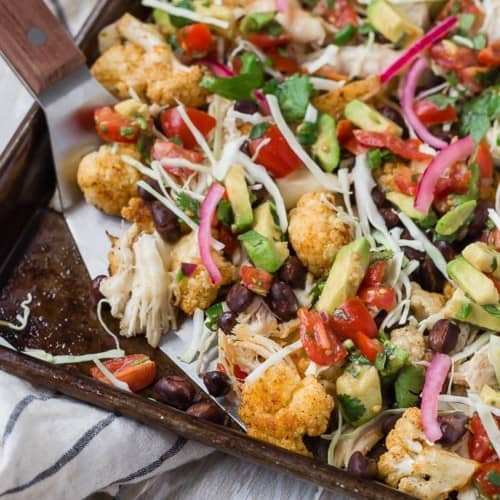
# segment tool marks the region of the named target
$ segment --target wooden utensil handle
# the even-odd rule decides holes
[[[0,49],[10,64],[24,80],[34,93],[38,95],[54,83],[70,73],[85,62],[85,57],[42,0],[0,0]]]

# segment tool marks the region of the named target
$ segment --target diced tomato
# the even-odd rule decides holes
[[[500,40],[497,40],[490,45],[486,47],[479,52],[478,59],[481,64],[487,66],[500,66]]]
[[[180,28],[177,33],[177,37],[183,51],[191,55],[202,55],[210,50],[214,42],[214,40],[208,26],[202,23],[196,23]]]
[[[356,155],[365,153],[369,149],[366,147],[361,145],[356,139],[353,133],[353,127],[352,123],[348,120],[343,119],[338,121],[337,128],[337,137],[341,146],[346,149],[353,154]]]
[[[362,301],[369,305],[373,306],[386,311],[390,311],[394,306],[396,299],[395,290],[391,287],[385,286],[380,284],[378,285],[373,285],[360,288],[358,295]]]
[[[340,29],[349,24],[356,27],[359,25],[358,17],[355,9],[353,5],[347,0],[335,0],[332,8],[327,10],[325,16],[329,23],[333,24],[336,28]]]
[[[236,235],[233,233],[229,227],[221,223],[218,228],[218,233],[217,238],[220,242],[224,244],[223,252],[226,257],[231,258],[236,250],[240,245]]]
[[[423,99],[416,102],[414,108],[415,112],[422,123],[427,126],[451,122],[455,122],[457,119],[457,115],[455,110],[451,104],[449,104],[443,109],[441,109],[431,101],[427,99]]]
[[[363,356],[371,362],[375,361],[377,355],[383,348],[382,344],[375,338],[371,338],[362,332],[358,330],[352,337],[353,342],[360,351]]]
[[[361,284],[361,288],[368,286],[381,284],[385,273],[386,265],[386,261],[380,260],[369,266],[366,272],[363,280]]]
[[[432,46],[429,51],[430,57],[441,67],[448,70],[455,71],[472,66],[478,65],[478,52],[472,49],[454,44],[448,40],[444,40],[437,43]]]
[[[106,361],[102,364],[119,380],[127,383],[131,391],[136,392],[141,390],[150,385],[153,381],[156,375],[156,363],[143,354],[134,354]],[[93,378],[107,384],[112,384],[105,376],[98,367],[91,368],[91,374]]]
[[[259,32],[257,33],[250,33],[248,36],[248,40],[253,44],[261,48],[269,48],[278,47],[284,45],[293,39],[289,33],[284,33],[278,36],[274,36],[265,32]]]
[[[262,296],[266,296],[270,289],[272,284],[273,275],[268,272],[267,271],[250,266],[243,265],[241,268],[241,275],[243,283],[247,288],[257,294]]]
[[[279,53],[279,49],[274,48],[266,51],[266,55],[272,60],[274,65],[274,69],[280,72],[287,74],[293,74],[299,72],[299,66],[296,60],[288,56],[284,56]]]
[[[489,147],[486,141],[483,140],[478,146],[475,157],[475,161],[479,166],[482,178],[488,178],[492,177],[493,173],[493,158]]]
[[[180,138],[185,148],[190,149],[196,147],[198,143],[180,115],[177,107],[173,107],[165,110],[161,113],[160,120],[163,133],[170,138],[176,137]],[[185,108],[186,113],[195,126],[205,138],[215,128],[216,122],[215,118],[205,112],[192,108]]]
[[[111,107],[107,106],[105,107],[97,108],[94,112],[94,118],[96,130],[101,138],[106,141],[113,142],[132,143],[136,142],[141,129],[139,125],[135,123],[132,119],[125,116],[115,111]]]
[[[302,162],[298,156],[291,149],[286,140],[276,125],[270,125],[267,129],[263,136],[249,141],[250,154],[255,155],[258,147],[266,138],[270,141],[260,148],[256,157],[256,162],[264,166],[271,174],[278,178],[283,177],[296,170],[302,166]]]
[[[489,498],[498,498],[500,495],[500,461],[495,461],[483,464],[481,466],[476,472],[474,476],[474,481],[480,489],[483,496]]]
[[[452,193],[458,194],[462,194],[468,191],[470,182],[472,177],[472,173],[462,161],[454,165],[445,172],[438,180],[435,187],[434,192],[437,197],[442,197]]]
[[[320,365],[325,366],[335,363],[347,357],[348,353],[344,347],[339,341],[333,332],[329,324],[322,319],[319,312],[313,310],[309,311],[303,307],[298,310],[298,318],[300,323],[299,330],[301,342],[309,358],[314,362]]]
[[[164,158],[183,158],[193,163],[200,163],[203,159],[203,154],[198,152],[186,149],[172,142],[157,140],[153,146],[151,153],[153,159],[159,161]],[[187,168],[171,167],[165,166],[165,170],[183,179],[187,179],[192,174],[192,170]]]
[[[365,304],[358,298],[358,297],[354,297],[349,299],[336,309],[329,317],[329,322],[334,333],[342,340],[352,338],[359,330],[371,338],[377,337],[378,333],[378,329],[376,324]]]
[[[409,139],[405,141],[393,134],[380,132],[373,132],[362,130],[354,130],[354,137],[364,146],[388,149],[395,154],[403,158],[420,161],[430,160],[431,156],[419,151],[419,142],[416,140]]]
[[[469,422],[470,430],[472,434],[469,438],[468,445],[469,456],[474,460],[481,462],[484,462],[494,460],[498,460],[498,457],[495,451],[491,445],[488,436],[480,419],[476,414]],[[498,425],[500,418],[496,418]]]
[[[394,181],[399,191],[410,196],[415,196],[418,186],[419,179],[417,175],[412,172],[410,168],[405,166],[398,169],[394,175]]]
[[[477,93],[481,92],[485,88],[480,82],[480,77],[490,72],[492,68],[477,66],[471,66],[466,68],[463,68],[457,71],[457,75],[458,79],[461,83],[469,88],[472,92]]]
[[[248,373],[240,368],[239,365],[235,364],[233,368],[233,373],[236,378],[240,380],[245,380],[248,375]]]

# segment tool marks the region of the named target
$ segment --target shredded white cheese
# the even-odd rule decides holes
[[[241,146],[245,140],[245,137],[240,137],[226,143],[223,148],[220,160],[218,161],[213,169],[213,174],[215,178],[219,181],[223,181],[231,165],[235,163]]]

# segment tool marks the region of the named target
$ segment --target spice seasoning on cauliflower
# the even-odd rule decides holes
[[[333,207],[335,203],[335,198],[333,194],[312,192],[302,196],[297,205],[290,213],[288,233],[290,242],[298,257],[311,273],[317,276],[327,276],[335,256],[339,249],[351,241],[352,239],[350,226],[340,219]]]
[[[411,282],[412,290],[410,300],[411,309],[417,320],[421,321],[432,315],[439,313],[444,306],[446,301],[444,295],[438,293],[428,292],[422,289],[418,283]]]
[[[333,398],[326,393],[322,385],[312,376],[307,376],[302,379],[294,368],[284,364],[280,364],[271,367],[256,381],[244,385],[240,410],[240,417],[247,427],[248,434],[254,437],[305,455],[310,455],[302,439],[305,435],[316,436],[323,434],[327,428],[330,415],[334,407]]]

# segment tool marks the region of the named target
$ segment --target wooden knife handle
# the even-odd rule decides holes
[[[53,84],[66,76],[86,61],[85,57],[42,0],[0,0],[0,49],[9,63],[36,95],[41,93]]]

